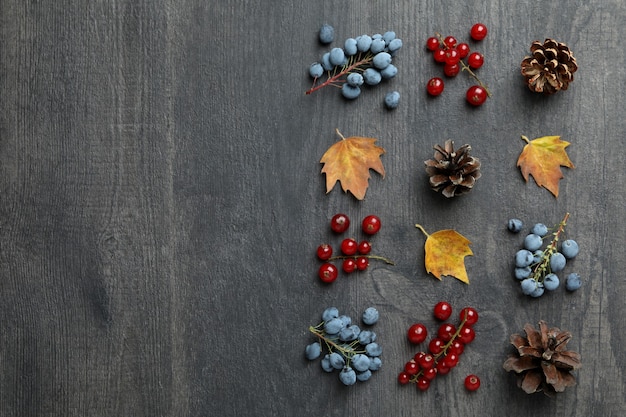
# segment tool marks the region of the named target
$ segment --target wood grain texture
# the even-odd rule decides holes
[[[506,1],[467,2],[435,1],[332,2],[155,0],[25,2],[8,0],[0,5],[0,415],[5,416],[410,416],[419,410],[429,415],[623,416],[626,412],[626,336],[625,225],[626,178],[621,151],[626,142],[626,121],[623,117],[626,5],[619,0],[538,1],[518,7]],[[304,96],[310,84],[306,69],[328,49],[318,44],[315,33],[323,22],[334,24],[339,39],[394,29],[405,43],[396,59],[400,74],[382,87],[368,89],[356,102],[345,102],[333,88]],[[383,313],[376,330],[384,349],[384,368],[369,382],[350,389],[303,358],[304,346],[312,340],[307,330],[331,304],[354,316],[373,304]],[[586,279],[583,288],[573,295],[561,290],[535,301],[521,295],[511,275],[512,257],[521,240],[505,231],[506,219],[515,216],[533,222],[557,223],[566,211],[572,213],[568,230],[583,248],[572,267]],[[423,394],[394,382],[398,371],[415,350],[404,340],[407,327],[417,320],[431,323],[430,308],[442,298],[459,307],[473,304],[481,313],[477,336],[454,371]],[[576,387],[554,399],[524,395],[501,366],[509,351],[508,336],[541,319],[574,333],[570,345],[584,356]],[[384,224],[373,245],[376,251],[394,259],[396,266],[375,264],[366,272],[324,287],[316,278],[315,246],[338,239],[326,227],[331,216],[342,210],[356,223],[368,213],[378,213]],[[423,43],[435,30],[463,37],[476,20],[487,24],[491,33],[477,47],[487,58],[479,73],[495,94],[481,109],[469,109],[463,99],[470,81],[462,75],[447,82],[443,96],[430,100],[423,89],[427,79],[441,73],[424,50]],[[326,195],[319,158],[336,139],[336,127],[345,135],[376,137],[384,149],[385,179],[373,173],[365,200],[360,202],[336,188]],[[569,44],[581,66],[570,89],[547,99],[528,92],[519,74],[519,64],[532,41],[551,37]],[[432,146],[448,138],[471,145],[484,167],[475,191],[451,202],[429,191],[422,162],[432,156]],[[551,134],[573,143],[567,151],[577,168],[565,171],[558,198],[522,179],[514,163],[524,144],[519,138]],[[472,241],[473,256],[465,260],[471,284],[428,277],[423,266],[423,237],[415,222],[433,231],[452,227]],[[479,373],[484,385],[470,396],[461,387],[467,373]],[[401,92],[400,108],[387,112],[381,102],[391,89]]]

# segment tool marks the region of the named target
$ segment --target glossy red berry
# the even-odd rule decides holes
[[[332,256],[333,250],[331,246],[327,244],[321,244],[317,249],[317,255],[320,260],[327,260]]]
[[[457,39],[453,36],[448,36],[444,38],[444,45],[448,47],[449,48],[454,48],[457,44]]]
[[[416,375],[419,371],[419,365],[413,360],[411,360],[405,364],[404,371],[406,373],[409,375]]]
[[[409,383],[410,379],[410,375],[405,372],[401,372],[398,376],[398,382],[403,385],[405,385]]]
[[[484,63],[484,57],[481,53],[477,52],[473,52],[468,55],[467,60],[467,64],[470,68],[475,69],[481,68]]]
[[[341,252],[345,255],[350,256],[355,255],[358,249],[358,244],[356,240],[352,238],[345,238],[341,243]]]
[[[346,273],[350,273],[354,272],[357,268],[357,264],[355,259],[352,258],[348,258],[343,260],[342,265],[342,270]]]
[[[424,369],[422,372],[422,375],[427,379],[432,381],[432,380],[437,376],[438,372],[436,367],[432,367],[428,369]]]
[[[463,326],[460,331],[458,337],[459,340],[464,344],[468,344],[472,342],[474,340],[475,336],[475,332],[472,327],[467,326]]]
[[[442,360],[440,360],[437,364],[436,368],[439,375],[445,375],[450,372],[451,368],[448,367],[444,365],[444,361]]]
[[[434,61],[438,63],[442,63],[445,62],[446,54],[446,49],[442,48],[439,48],[433,52],[433,57]]]
[[[477,23],[472,26],[470,30],[470,34],[471,38],[477,41],[483,40],[487,35],[488,31],[486,26],[481,23]]]
[[[372,247],[369,241],[363,241],[359,242],[357,250],[359,254],[366,255],[370,253]]]
[[[455,49],[450,49],[446,51],[445,65],[446,64],[451,65],[458,64],[461,58],[459,52]]]
[[[439,320],[444,321],[448,319],[451,315],[452,311],[452,307],[451,304],[445,301],[440,301],[434,306],[433,311],[434,316]]]
[[[465,322],[463,323],[467,326],[471,326],[477,322],[479,317],[477,312],[474,308],[470,307],[466,307],[461,310],[461,311],[459,315],[459,319]]]
[[[359,271],[363,271],[367,269],[369,265],[369,260],[367,257],[361,256],[363,257],[358,257],[356,260],[356,266]]]
[[[466,43],[459,43],[456,47],[456,49],[459,53],[460,58],[463,59],[469,54],[470,50],[470,46]]]
[[[459,359],[458,355],[457,355],[453,353],[447,353],[443,359],[443,366],[448,367],[446,368],[451,368],[455,367],[458,363]]]
[[[466,95],[466,99],[468,103],[474,106],[479,106],[483,104],[486,100],[488,96],[487,91],[483,87],[476,85],[470,87],[467,91]]]
[[[433,368],[435,365],[435,360],[432,354],[428,353],[424,354],[418,358],[417,362],[419,365],[421,369],[425,370]]]
[[[426,46],[428,50],[433,51],[437,50],[439,48],[440,44],[439,39],[436,37],[431,37],[427,39]]]
[[[427,92],[432,96],[438,96],[443,92],[444,88],[444,82],[441,78],[437,77],[433,77],[428,81],[427,86]]]
[[[467,390],[472,391],[476,391],[480,386],[480,378],[473,374],[469,374],[471,375],[467,375],[464,381],[464,385]]]
[[[407,336],[409,341],[414,344],[419,344],[425,341],[427,337],[427,330],[426,326],[420,323],[416,323],[411,326],[407,332]]]
[[[325,263],[320,266],[318,271],[318,275],[321,280],[326,283],[331,283],[335,281],[338,275],[338,270],[336,266],[330,263]]]
[[[447,342],[451,340],[456,332],[456,327],[453,325],[449,323],[444,323],[439,327],[437,335],[438,337],[439,338],[445,342]]]
[[[347,215],[340,213],[332,217],[330,225],[332,230],[336,233],[342,233],[346,231],[349,227],[350,221]]]
[[[448,349],[448,352],[456,354],[457,356],[461,355],[464,351],[464,346],[465,346],[460,340],[456,339],[452,342],[452,343]]]
[[[375,215],[368,215],[363,219],[362,224],[362,229],[365,234],[370,235],[374,235],[380,230],[381,226],[381,221],[379,217]]]
[[[445,75],[449,77],[455,77],[460,71],[460,67],[458,63],[452,65],[446,64],[445,63],[443,70]]]
[[[434,355],[441,353],[445,344],[442,340],[436,337],[430,340],[428,347],[429,351],[429,352]]]
[[[430,385],[430,380],[424,377],[425,376],[419,376],[421,377],[417,378],[416,383],[417,388],[421,391],[427,391]]]

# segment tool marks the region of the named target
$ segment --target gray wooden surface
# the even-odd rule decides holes
[[[22,1],[3,0],[0,11],[0,416],[416,416],[625,416],[626,271],[625,169],[626,120],[624,116],[626,5],[619,0],[507,2],[399,1],[232,1],[166,0]],[[339,42],[350,36],[394,30],[405,43],[395,62],[400,72],[396,78],[348,103],[332,88],[304,96],[310,84],[307,67],[327,50],[316,41],[316,32],[323,22],[334,24]],[[383,368],[368,382],[348,389],[303,356],[304,346],[313,339],[307,330],[331,304],[354,316],[373,305],[383,314],[376,328],[383,349]],[[533,222],[555,223],[570,211],[569,233],[583,248],[572,267],[584,277],[584,287],[573,295],[561,290],[537,300],[522,296],[511,274],[512,258],[522,239],[505,232],[506,219],[515,216]],[[396,374],[416,350],[405,341],[405,331],[415,320],[431,324],[430,308],[442,298],[458,308],[472,304],[481,314],[476,338],[454,370],[424,393],[396,384]],[[582,353],[584,366],[577,374],[578,385],[554,399],[523,394],[501,366],[510,350],[507,336],[540,319],[573,332],[572,348]],[[373,212],[384,222],[373,249],[397,262],[395,267],[374,263],[368,271],[325,286],[316,279],[315,247],[322,242],[335,243],[327,225],[330,217],[341,210],[356,222]],[[491,33],[477,48],[487,58],[480,74],[494,94],[481,109],[468,108],[463,94],[471,82],[464,74],[448,82],[444,95],[434,100],[425,97],[425,80],[441,73],[422,46],[434,30],[466,39],[469,27],[478,20],[487,24]],[[377,137],[387,174],[384,179],[373,173],[365,200],[360,202],[336,188],[326,195],[319,158],[337,138],[336,127],[346,135]],[[483,164],[483,176],[472,193],[449,202],[428,189],[422,162],[432,156],[432,146],[448,138],[471,145]],[[568,43],[581,66],[570,89],[551,98],[528,93],[518,70],[531,41],[549,37]],[[514,163],[524,144],[519,136],[560,135],[572,144],[567,151],[577,168],[564,171],[559,199],[523,179]],[[474,256],[465,259],[471,285],[449,278],[439,282],[424,272],[423,237],[414,223],[433,231],[452,227],[471,240]],[[474,372],[484,380],[479,391],[470,395],[461,387],[464,375]],[[392,89],[401,92],[401,106],[393,112],[383,109],[383,95]]]

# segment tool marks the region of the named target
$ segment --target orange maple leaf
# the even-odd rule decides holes
[[[325,152],[320,161],[324,165],[321,172],[326,175],[326,192],[329,193],[333,188],[336,182],[340,182],[344,193],[349,191],[359,200],[363,200],[367,189],[370,176],[369,170],[372,169],[377,172],[384,178],[385,171],[379,156],[385,153],[384,148],[374,145],[376,139],[356,136],[344,138],[337,129],[337,134],[343,139],[335,143]]]
[[[469,285],[469,279],[465,268],[464,261],[465,256],[472,256],[473,253],[469,247],[470,241],[456,231],[448,229],[429,234],[425,230],[421,225],[416,224],[416,227],[420,229],[427,237],[424,247],[425,251],[425,263],[426,271],[441,280],[443,276],[451,276]]]
[[[547,189],[556,197],[558,197],[559,189],[559,180],[564,177],[562,172],[559,166],[563,166],[574,169],[574,165],[567,155],[565,148],[571,143],[560,140],[560,136],[546,136],[529,141],[528,137],[522,136],[522,139],[527,142],[517,161],[517,166],[520,167],[524,179],[528,182],[530,173],[539,187],[540,185]]]

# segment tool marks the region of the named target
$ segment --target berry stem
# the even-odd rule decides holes
[[[334,342],[336,339],[330,339],[323,329],[324,321],[316,326],[309,326],[309,331],[319,338],[319,339],[325,343],[329,352],[336,350],[342,353],[348,360],[354,355],[358,353],[365,353],[365,350],[355,350],[354,347],[358,344],[358,340],[356,340],[347,345],[340,345]]]
[[[357,259],[362,257],[365,258],[383,261],[387,264],[391,265],[395,265],[395,263],[391,260],[387,258],[381,256],[375,255],[366,255],[358,254],[356,255],[337,255],[330,258],[326,261],[331,261],[343,259]]]
[[[567,212],[562,220],[559,224],[557,230],[553,234],[553,238],[551,242],[544,251],[541,259],[533,270],[532,277],[536,282],[542,282],[548,270],[551,256],[557,249],[558,242],[562,233],[564,233],[570,214],[571,213]]]
[[[343,66],[338,73],[336,69],[332,71],[327,71],[328,79],[324,82],[316,86],[317,78],[314,79],[313,86],[305,92],[306,96],[326,86],[332,85],[333,86],[338,87],[345,81],[340,78],[353,71],[358,70],[364,70],[361,67],[368,65],[372,62],[374,55],[369,52],[364,53],[360,53],[350,58],[347,64]]]

